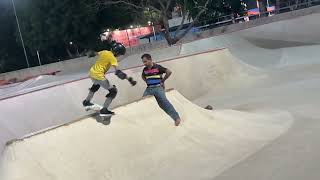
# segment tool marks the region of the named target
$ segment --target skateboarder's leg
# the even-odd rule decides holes
[[[108,108],[112,102],[113,100],[116,96],[118,91],[116,87],[116,86],[113,85],[111,88],[107,89],[109,92],[106,96],[106,99],[103,105],[103,107]]]
[[[97,82],[100,86],[109,91],[110,92],[106,95],[106,99],[103,105],[103,107],[100,112],[100,115],[105,115],[114,114],[113,112],[108,110],[109,107],[115,97],[116,97],[117,93],[117,89],[115,85],[111,85],[109,81],[106,79],[102,81],[99,81]]]
[[[97,82],[94,82],[96,81],[92,79],[93,85],[89,88],[89,92],[87,96],[83,102],[83,106],[92,106],[93,104],[92,105],[91,101],[95,93],[99,90],[100,86]]]
[[[96,92],[97,92],[100,87],[100,85],[98,84],[94,84],[90,87],[92,88],[89,88],[89,93],[87,97],[86,98],[87,101],[91,101],[91,100],[93,97],[95,93]]]

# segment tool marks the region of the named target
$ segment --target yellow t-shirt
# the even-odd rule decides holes
[[[105,74],[109,69],[111,65],[114,66],[118,66],[118,62],[116,58],[112,52],[110,51],[105,50],[98,52],[98,54],[99,56],[96,62],[91,68],[89,74],[90,77],[94,79],[100,80],[104,80],[105,78]]]

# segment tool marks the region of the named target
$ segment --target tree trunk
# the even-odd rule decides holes
[[[76,49],[77,57],[80,57],[80,54],[77,46]]]
[[[203,13],[205,13],[206,10],[205,9],[211,0],[207,0],[204,6],[204,7],[196,16],[186,29],[181,33],[177,32],[177,33],[176,37],[171,40],[171,45],[174,44],[175,44],[183,38],[193,27],[196,22],[198,22],[198,20]],[[180,24],[179,30],[182,28],[180,27],[184,25],[182,24]],[[167,21],[168,23],[168,20]]]
[[[164,34],[165,36],[165,38],[169,46],[176,44],[178,40],[176,38],[172,38],[171,36],[166,33]]]
[[[66,52],[67,52],[69,57],[72,58],[73,58],[73,55],[70,51],[68,47],[66,47]]]
[[[162,22],[163,24],[165,29],[163,33],[164,33],[164,36],[167,41],[168,45],[170,46],[176,43],[175,41],[174,43],[174,39],[171,36],[170,31],[168,19],[166,15],[167,14],[162,14],[162,18],[161,16]]]
[[[183,32],[181,33],[179,33],[183,25],[184,24],[180,24],[180,27],[179,25],[177,32],[176,30],[177,34],[176,33],[175,37],[172,37],[169,30],[169,25],[167,17],[162,17],[162,19],[165,29],[164,35],[166,40],[167,40],[168,45],[170,45],[170,46],[175,44],[186,35],[193,26],[194,22],[191,23],[187,29],[183,30]]]

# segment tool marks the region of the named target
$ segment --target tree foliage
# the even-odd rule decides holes
[[[93,48],[99,39],[99,35],[104,28],[115,25],[119,25],[130,22],[131,20],[130,16],[117,8],[110,11],[110,9],[98,10],[90,7],[86,4],[91,0],[53,0],[49,1],[37,0],[23,0],[24,6],[20,8],[21,18],[22,20],[21,27],[25,37],[26,44],[32,53],[34,53],[38,50],[45,52],[48,58],[52,58],[74,56],[83,50]]]
[[[87,50],[99,48],[106,45],[100,41],[100,33],[107,28],[115,29],[120,27],[124,28],[133,23],[146,23],[151,20],[155,25],[160,25],[163,34],[170,45],[176,43],[187,34],[194,24],[200,21],[229,13],[231,7],[232,11],[238,12],[239,8],[238,1],[234,0],[52,0],[48,1],[42,0],[14,0],[16,5],[17,13],[19,20],[22,34],[31,66],[39,65],[36,54],[38,50],[43,64],[49,63],[78,56]],[[24,55],[11,2],[11,0],[2,0],[0,3],[0,66],[0,70],[5,71],[10,71],[27,67],[26,66]],[[178,6],[181,6],[182,21],[180,26],[174,30],[177,32],[174,35],[170,32],[169,21],[173,9]],[[183,25],[187,18],[192,18],[193,22],[187,25]]]
[[[193,4],[194,8],[200,9],[199,10],[194,17],[192,23],[190,23],[188,27],[184,29],[182,28],[188,13],[187,14],[188,9],[187,8],[189,4],[189,0],[96,0],[96,7],[104,6],[105,7],[115,7],[120,5],[125,7],[135,12],[149,12],[157,14],[155,21],[159,23],[164,29],[162,32],[167,41],[169,45],[175,44],[182,38],[186,35],[189,30],[193,27],[194,23],[198,21],[202,14],[204,14],[208,9],[208,5],[214,1],[212,0],[202,0],[194,1],[198,3]],[[171,17],[171,13],[173,9],[177,5],[182,7],[182,17],[183,15],[182,21],[174,36],[170,33],[169,20]],[[149,13],[144,13],[145,15]]]
[[[3,72],[10,71],[22,68],[27,67],[26,62],[25,62],[20,40],[18,41],[17,42],[16,35],[16,23],[14,15],[10,1],[6,0],[4,1],[0,1],[0,36],[0,72]]]
[[[88,2],[92,2],[96,0],[52,0],[48,1],[40,0],[14,0],[20,24],[22,34],[29,58],[30,63],[33,67],[38,64],[36,52],[39,51],[41,58],[43,64],[54,62],[65,59],[76,57],[87,50],[96,48],[101,45],[100,40],[100,35],[104,29],[124,26],[132,22],[134,18],[127,10],[121,7],[117,7],[100,9],[96,9],[88,6]],[[5,65],[5,71],[10,71],[16,69],[25,68],[26,64],[23,52],[12,5],[11,0],[4,0],[0,2],[0,35],[0,62]]]
[[[225,15],[233,13],[237,13],[243,10],[241,6],[241,2],[238,0],[139,0],[96,0],[96,7],[114,7],[120,5],[132,10],[134,12],[139,12],[143,11],[144,19],[148,19],[162,26],[163,31],[162,32],[168,43],[170,45],[177,43],[180,39],[184,37],[193,26],[200,21],[210,19],[216,18],[218,16]],[[177,7],[181,10],[182,20],[181,24],[176,28],[176,32],[174,34],[170,33],[169,21],[172,12],[175,7]],[[187,18],[194,20],[186,27],[184,24]]]
[[[218,17],[227,15],[236,14],[240,14],[244,12],[244,8],[241,4],[241,1],[239,0],[216,0],[209,4],[208,4],[206,13],[203,13],[200,18],[200,21],[205,21],[212,20]],[[199,0],[195,1],[191,0],[186,1],[188,2],[187,8],[189,11],[191,17],[194,18],[201,9],[197,8],[196,8],[195,4],[198,3],[200,2],[198,1],[205,1],[203,0]]]

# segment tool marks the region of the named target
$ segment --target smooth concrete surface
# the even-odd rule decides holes
[[[252,113],[229,110],[223,110],[209,111],[195,105],[186,99],[176,91],[166,93],[169,99],[180,113],[183,123],[181,127],[174,127],[173,122],[158,106],[154,98],[149,98],[115,109],[116,114],[107,125],[100,124],[93,118],[84,119],[75,123],[58,128],[14,142],[8,146],[5,152],[3,179],[17,180],[24,179],[46,179],[50,180],[63,179],[77,179],[81,180],[96,179],[120,179],[125,180],[140,179],[209,179],[219,173],[235,164],[242,159],[250,155],[286,131],[292,122],[291,115],[285,112],[261,113]]]
[[[3,136],[7,138],[0,139],[2,145],[8,140],[20,137],[26,134],[49,127],[67,123],[88,114],[84,109],[81,102],[86,96],[92,80],[86,79],[81,80],[56,86],[27,94],[6,99],[0,101],[1,107],[0,111],[1,113],[0,123],[2,128],[7,129],[3,133],[7,131],[12,132]],[[189,98],[194,99],[210,91],[214,92],[221,91],[226,87],[239,86],[233,82],[244,79],[247,81],[243,84],[249,84],[255,81],[256,77],[251,77],[250,74],[255,74],[257,70],[251,68],[244,64],[237,62],[227,49],[214,51],[182,57],[174,60],[162,62],[162,65],[171,69],[175,73],[167,83],[167,88],[175,88]],[[137,80],[138,84],[132,88],[127,81],[120,80],[112,73],[107,75],[108,80],[117,86],[119,91],[117,97],[111,106],[115,107],[138,99],[142,96],[146,84],[141,79],[142,66],[125,71],[127,74]],[[107,91],[101,89],[93,100],[99,104],[104,102]],[[206,69],[206,71],[199,73],[193,73],[196,71],[201,71]],[[207,83],[209,81],[215,81],[215,84]],[[17,109],[23,110],[17,114]],[[212,62],[212,58],[217,59]],[[182,71],[185,73],[177,73]]]
[[[264,26],[250,29],[251,33],[246,30],[183,44],[180,50],[180,57],[159,63],[174,71],[165,87],[177,89],[166,94],[181,115],[183,121],[180,127],[174,127],[173,122],[157,105],[153,97],[134,102],[141,97],[145,86],[140,77],[142,66],[125,71],[138,80],[138,86],[132,87],[125,81],[121,81],[111,74],[106,76],[119,87],[119,94],[112,107],[133,102],[115,109],[116,113],[109,125],[99,123],[93,118],[84,118],[76,122],[45,131],[44,129],[68,123],[87,114],[81,106],[81,101],[85,96],[90,83],[88,78],[18,96],[1,100],[0,141],[3,152],[1,158],[0,179],[18,180],[23,179],[136,179],[213,179],[221,180],[242,179],[277,179],[281,180],[302,179],[320,179],[318,171],[320,157],[318,153],[320,147],[318,139],[320,126],[318,122],[320,118],[319,108],[320,73],[319,48],[316,30],[308,30],[308,26],[313,29],[318,27],[313,25],[301,26],[293,22],[311,21],[320,14],[314,14],[304,17],[277,23],[277,28],[272,28],[273,23]],[[285,27],[291,25],[287,32],[294,28],[303,28],[307,31],[288,32],[289,37],[298,36],[294,39],[286,39],[284,32],[280,37],[278,26],[283,23]],[[276,38],[272,38],[273,33],[269,33],[269,38],[257,38],[257,33],[277,29],[274,33]],[[105,92],[99,92],[94,100],[100,103],[104,100]],[[213,112],[203,109],[208,105],[213,106]],[[228,47],[215,51],[200,52],[221,47]],[[6,142],[16,138],[20,139],[4,146]],[[43,133],[37,134],[41,129]]]

